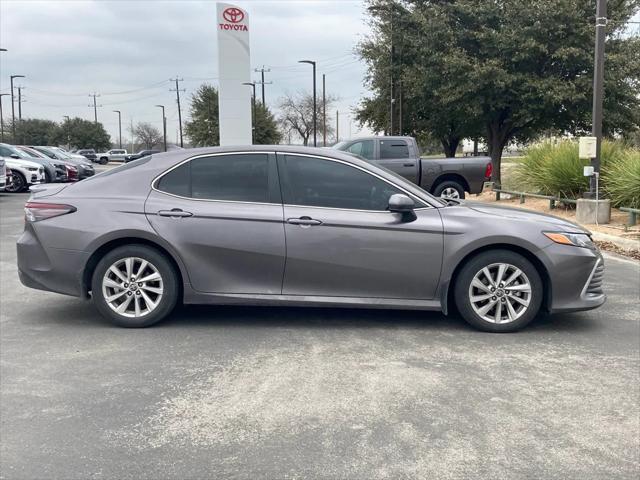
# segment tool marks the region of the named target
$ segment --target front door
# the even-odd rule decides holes
[[[390,195],[404,192],[382,179],[356,167],[340,161],[300,155],[278,154],[278,164],[283,190],[287,257],[282,294],[377,298],[416,299],[433,299],[440,275],[443,245],[443,229],[439,213],[436,208],[418,204],[415,221],[408,221],[400,214],[386,211]]]
[[[215,293],[280,294],[285,260],[285,241],[283,223],[283,214],[274,155],[265,153],[209,155],[195,158],[172,169],[158,180],[145,205],[145,211],[152,226],[158,234],[174,246],[186,266],[192,287],[198,291]]]

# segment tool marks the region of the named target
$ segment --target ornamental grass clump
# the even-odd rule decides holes
[[[614,162],[610,162],[602,170],[602,174],[603,186],[607,197],[611,199],[613,206],[620,207],[640,208],[640,150],[636,149],[626,149]]]

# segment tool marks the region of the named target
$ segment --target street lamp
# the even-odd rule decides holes
[[[112,112],[118,114],[119,132],[119,148],[122,149],[122,143],[121,124],[121,111],[115,110]]]
[[[166,153],[167,149],[167,144],[166,127],[165,106],[163,105],[156,105],[154,106],[162,109],[163,129],[163,136],[164,150]]]
[[[16,141],[15,134],[15,118],[14,97],[14,93],[13,80],[16,78],[25,78],[25,76],[23,75],[13,75],[11,76],[10,77],[10,84],[11,92],[10,90],[11,98],[12,121],[12,140],[15,144]]]
[[[313,139],[314,143],[314,147],[317,146],[317,123],[316,90],[316,62],[309,60],[301,60],[297,63],[302,63],[311,64],[313,68],[313,128],[314,134]]]
[[[251,86],[253,91],[252,96],[252,142],[255,135],[256,109],[256,83],[254,82],[243,82],[242,84],[244,85]]]

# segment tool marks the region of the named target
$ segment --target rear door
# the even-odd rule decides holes
[[[378,163],[384,167],[406,178],[413,183],[418,183],[418,170],[419,168],[418,153],[413,151],[413,146],[408,143],[406,139],[396,139],[382,138],[377,140],[378,144]]]
[[[145,205],[146,214],[155,231],[174,246],[186,266],[192,287],[197,291],[217,293],[280,294],[285,260],[285,240],[283,224],[283,212],[274,153],[248,152],[243,153],[208,155],[196,157],[173,168],[156,181]]]

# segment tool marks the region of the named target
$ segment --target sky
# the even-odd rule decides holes
[[[8,49],[0,54],[0,93],[10,93],[9,75],[25,75],[25,79],[16,79],[14,85],[23,86],[22,118],[45,118],[61,122],[65,115],[93,120],[92,93],[97,93],[98,119],[117,142],[118,127],[116,110],[122,111],[123,143],[129,138],[128,124],[143,121],[162,129],[162,111],[153,105],[163,104],[166,108],[169,141],[175,141],[178,127],[176,95],[168,90],[176,86],[168,81],[176,76],[185,80],[180,83],[183,119],[188,118],[189,97],[203,82],[217,86],[216,1],[202,0],[0,0],[0,47]],[[312,88],[311,66],[296,63],[302,58],[318,61],[318,96],[321,90],[321,74],[326,73],[327,92],[340,97],[334,108],[340,110],[340,138],[366,134],[351,119],[353,106],[368,92],[363,85],[364,66],[353,53],[358,42],[368,34],[363,2],[344,0],[244,0],[233,3],[247,10],[250,16],[252,68],[270,68],[264,80],[274,82],[266,87],[266,104],[275,111],[279,100],[285,93],[294,93]],[[7,97],[2,97],[5,118],[11,118],[11,104]],[[260,74],[255,72],[252,80],[260,80]]]

